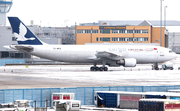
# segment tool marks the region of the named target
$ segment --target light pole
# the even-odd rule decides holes
[[[164,26],[166,32],[166,10],[167,6],[165,6],[164,9]]]
[[[160,46],[162,46],[162,1],[163,1],[165,0],[160,0]]]

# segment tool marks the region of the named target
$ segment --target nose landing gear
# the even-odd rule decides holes
[[[152,70],[155,70],[153,69],[158,70],[159,70],[158,63],[155,63],[153,66]]]

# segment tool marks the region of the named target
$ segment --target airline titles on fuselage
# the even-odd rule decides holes
[[[135,49],[131,48],[133,49],[128,49],[128,51],[132,51],[136,52],[143,51],[147,51],[145,52],[149,51],[151,52],[152,51],[157,50],[157,48],[152,48],[140,49]]]
[[[126,51],[126,48],[114,48],[110,47],[109,50],[110,51],[120,51],[118,52]]]
[[[144,51],[148,52],[146,51],[153,51],[158,49],[156,48],[152,48],[140,49],[130,48],[132,49],[127,49],[128,51],[132,51],[137,52]],[[109,50],[110,51],[118,51],[119,52],[126,51],[126,48],[114,48],[110,47]]]

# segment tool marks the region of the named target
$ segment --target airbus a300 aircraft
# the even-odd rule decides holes
[[[6,47],[24,52],[43,58],[49,59],[51,60],[63,62],[78,63],[92,63],[94,66],[91,67],[90,70],[95,71],[107,71],[108,69],[105,65],[111,66],[114,67],[120,66],[129,67],[135,67],[137,63],[138,64],[146,64],[153,63],[156,70],[158,70],[158,63],[162,63],[168,61],[177,57],[177,55],[169,49],[163,47],[155,46],[148,46],[116,45],[50,45],[43,42],[34,35],[25,25],[19,18],[15,17],[8,17],[10,23],[18,43],[18,45],[14,45],[6,46]],[[102,64],[102,67],[97,67],[96,65],[98,64]]]

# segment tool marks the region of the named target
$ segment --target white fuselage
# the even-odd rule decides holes
[[[170,60],[176,58],[176,54],[172,52],[168,52],[171,50],[169,49],[157,46],[145,46],[125,45],[31,45],[34,49],[30,54],[44,58],[56,61],[66,62],[85,63],[102,63],[101,61],[90,59],[92,58],[96,58],[97,51],[98,52],[102,52],[103,51],[110,52],[117,55],[121,56],[124,58],[135,58],[137,61],[137,63],[145,63],[143,64],[150,63],[162,63]]]

